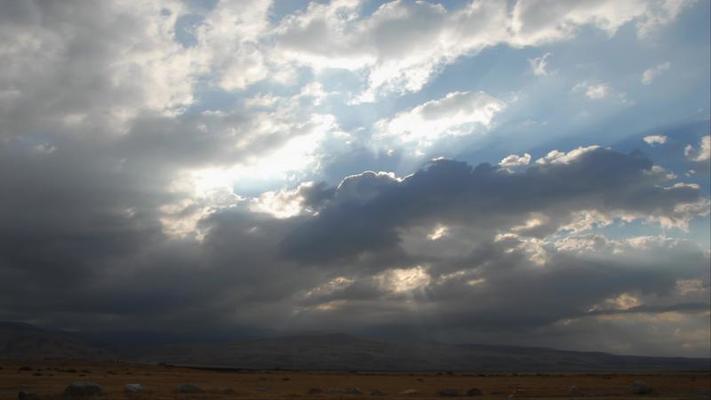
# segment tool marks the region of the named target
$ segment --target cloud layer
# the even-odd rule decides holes
[[[676,132],[671,127],[709,117],[703,102],[674,112],[665,129],[640,132],[644,123],[657,124],[656,115],[635,109],[637,102],[687,93],[668,87],[678,70],[696,94],[701,86],[684,60],[650,56],[612,76],[572,48],[607,47],[618,35],[643,49],[694,5],[691,1],[472,1],[449,6],[433,1],[314,1],[285,11],[277,3],[263,0],[238,2],[116,1],[94,2],[0,1],[0,53],[6,61],[0,69],[0,320],[20,320],[64,329],[172,331],[200,337],[208,332],[234,336],[332,330],[466,342],[526,344],[644,354],[708,354],[709,248],[704,243],[708,214],[709,131]],[[590,121],[610,117],[620,138],[630,138],[643,153],[622,143],[611,146],[608,134]],[[572,131],[559,130],[563,118]]]

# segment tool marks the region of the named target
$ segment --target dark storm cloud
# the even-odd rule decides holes
[[[366,173],[346,179],[339,187],[330,203],[320,210],[319,215],[294,232],[284,243],[285,256],[312,262],[357,255],[361,252],[392,248],[399,242],[398,229],[414,224],[431,222],[471,224],[479,229],[491,231],[524,222],[526,213],[542,212],[561,222],[573,211],[583,210],[616,211],[656,216],[674,216],[674,209],[678,204],[695,202],[701,199],[698,189],[690,187],[664,188],[659,176],[652,174],[652,163],[639,153],[623,154],[604,149],[596,149],[583,154],[568,164],[535,165],[522,173],[510,173],[488,164],[481,164],[474,168],[462,162],[447,160],[434,161],[430,166],[401,181],[384,174]]]
[[[562,251],[551,243],[530,242],[552,233],[575,220],[575,213],[580,211],[681,221],[709,208],[695,186],[674,185],[652,168],[653,164],[640,153],[624,154],[607,149],[592,149],[563,162],[536,165],[516,174],[485,164],[474,167],[457,161],[439,160],[401,181],[388,174],[368,172],[345,179],[316,215],[289,232],[281,246],[282,256],[305,265],[318,264],[332,271],[331,276],[349,275],[355,282],[308,297],[302,304],[336,304],[337,311],[304,316],[305,324],[339,326],[348,329],[377,325],[382,332],[416,333],[418,325],[441,332],[444,338],[458,337],[451,332],[489,332],[494,338],[514,332],[530,332],[565,320],[620,313],[708,312],[709,306],[703,294],[708,292],[707,257],[694,243],[660,241],[643,248],[639,243],[617,243],[626,249],[599,249],[592,255]],[[428,265],[429,281],[422,287],[407,293],[393,293],[371,277],[391,268],[409,268],[416,265]],[[606,305],[625,292],[650,303],[629,309],[589,310]],[[693,307],[686,306],[688,299],[678,296],[678,281],[699,278],[702,285]],[[449,225],[452,236],[441,240],[438,250],[423,236],[437,224]],[[548,217],[540,227],[520,229],[531,215]],[[545,254],[545,264],[540,266],[532,256],[539,250]],[[687,215],[681,206],[695,203],[701,207]],[[414,231],[423,237],[412,244],[408,235]],[[517,233],[511,236],[498,236],[514,229]],[[419,306],[409,307],[407,300],[414,300]],[[556,344],[574,346],[574,337],[571,342]]]
[[[177,332],[238,332],[250,329],[287,331],[328,327],[335,330],[413,333],[416,327],[428,327],[442,339],[459,339],[466,332],[490,332],[492,337],[473,336],[484,342],[516,329],[521,332],[546,328],[564,319],[590,317],[588,309],[624,292],[648,298],[651,303],[638,311],[653,313],[691,300],[674,295],[677,280],[703,278],[707,259],[695,246],[658,246],[640,256],[598,252],[596,257],[560,252],[546,244],[549,257],[545,266],[534,265],[523,243],[541,235],[519,230],[520,235],[499,240],[496,236],[524,223],[531,211],[548,215],[548,233],[571,220],[570,214],[578,210],[620,211],[647,216],[685,217],[674,213],[675,206],[701,200],[697,189],[685,186],[671,187],[658,175],[651,173],[651,162],[638,154],[623,154],[603,149],[588,152],[563,164],[538,165],[514,174],[486,164],[475,166],[443,159],[402,180],[390,174],[368,172],[346,178],[336,189],[320,183],[303,187],[297,192],[317,215],[281,219],[249,211],[244,203],[209,214],[198,225],[206,233],[203,240],[170,237],[163,232],[161,206],[183,199],[185,194],[168,190],[172,176],[167,172],[144,174],[138,166],[120,159],[131,154],[110,141],[82,143],[57,135],[58,150],[45,155],[8,141],[0,150],[0,183],[6,196],[0,197],[0,318],[37,321],[58,327],[166,330]],[[382,272],[424,264],[430,281],[412,291],[392,292]],[[436,242],[424,238],[435,223],[451,225],[451,236]],[[341,275],[347,284],[331,287],[327,284]]]
[[[401,304],[401,300],[412,296],[423,303],[423,307],[415,310],[402,307],[397,314],[388,316],[391,322],[418,316],[427,321],[435,321],[443,327],[485,330],[527,329],[545,326],[563,319],[620,312],[616,309],[589,311],[597,304],[622,293],[633,293],[638,296],[665,296],[673,300],[677,280],[703,276],[708,261],[700,251],[689,248],[676,250],[662,247],[649,250],[645,258],[632,261],[609,255],[599,258],[580,257],[569,254],[554,254],[544,266],[535,266],[521,251],[512,251],[499,243],[490,243],[491,250],[483,264],[481,259],[474,262],[459,259],[459,267],[467,273],[453,277],[439,273],[437,268],[429,269],[434,278],[430,284],[415,293],[394,294],[378,287],[378,282],[356,283],[308,301],[330,302],[343,299],[352,303],[341,310],[351,322],[358,321],[359,316],[369,317],[365,310],[372,308],[378,309],[388,302],[397,309]],[[703,310],[708,310],[708,305],[700,295],[694,308],[660,305],[631,308],[628,312],[699,311],[700,304],[705,304]],[[330,316],[342,322],[341,313]],[[474,278],[482,280],[473,284],[468,283]]]

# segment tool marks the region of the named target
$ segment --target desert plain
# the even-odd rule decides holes
[[[581,398],[602,399],[652,398],[657,399],[711,399],[711,371],[635,373],[544,373],[517,373],[435,372],[401,373],[305,371],[274,370],[270,371],[224,370],[117,362],[34,361],[30,362],[0,361],[0,399],[17,399],[19,392],[24,391],[39,399],[65,399],[64,390],[71,382],[86,381],[101,385],[104,393],[99,398],[108,399],[345,399],[370,398],[395,399],[435,399],[451,397],[489,399],[509,399],[518,398],[541,399]],[[202,391],[197,393],[180,393],[179,386],[187,383],[194,384]],[[127,393],[126,384],[140,384],[143,389],[140,393]],[[635,393],[635,383],[649,387],[650,393]]]

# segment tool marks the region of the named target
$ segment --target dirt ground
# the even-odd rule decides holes
[[[572,398],[623,399],[629,398],[680,399],[711,399],[711,371],[694,373],[618,374],[488,374],[466,373],[396,373],[259,371],[215,371],[173,367],[120,363],[93,363],[48,361],[19,363],[0,361],[0,399],[17,399],[19,390],[24,390],[35,394],[41,399],[63,399],[62,394],[67,385],[76,381],[89,381],[102,385],[104,392],[103,399],[350,399],[362,398],[405,399],[427,399],[448,397],[452,395],[466,397],[469,390],[478,389],[482,394],[479,399],[535,398],[539,399]],[[205,392],[196,394],[177,393],[176,387],[185,383],[195,383]],[[125,394],[125,384],[140,383],[146,389],[142,395]],[[635,381],[642,381],[653,391],[649,394],[641,395],[633,393],[632,386]]]

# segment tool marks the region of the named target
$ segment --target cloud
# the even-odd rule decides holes
[[[271,215],[277,218],[289,218],[312,212],[304,205],[307,203],[318,203],[318,201],[313,199],[311,194],[315,190],[321,190],[312,182],[306,182],[301,184],[293,190],[268,191],[261,194],[257,198],[253,199],[249,210],[256,212],[263,212]]]
[[[625,92],[619,91],[612,87],[609,83],[601,82],[596,82],[582,81],[573,86],[571,90],[574,93],[581,93],[588,99],[594,101],[601,101],[605,99],[613,100],[621,104],[635,104],[627,99],[627,95]]]
[[[503,168],[512,168],[514,167],[525,166],[529,164],[531,160],[531,154],[525,153],[521,156],[514,154],[509,155],[505,157],[500,161],[498,165]]]
[[[228,91],[242,90],[255,83],[277,73],[270,68],[268,49],[260,43],[262,37],[268,33],[271,28],[269,22],[268,13],[272,3],[270,0],[246,0],[239,4],[228,2],[219,2],[208,14],[197,28],[195,33],[196,43],[194,50],[197,58],[206,60],[217,84],[221,88]]]
[[[592,253],[574,253],[553,243],[585,209],[615,220],[688,220],[704,210],[679,208],[702,200],[697,186],[664,186],[661,176],[647,173],[653,164],[639,154],[624,154],[597,147],[574,150],[514,173],[485,163],[475,167],[462,162],[440,160],[406,178],[383,172],[369,172],[347,177],[336,187],[313,183],[232,201],[196,218],[202,237],[168,235],[163,229],[161,206],[186,199],[184,192],[165,190],[173,174],[145,174],[130,163],[109,164],[113,149],[89,143],[57,143],[58,150],[41,158],[2,146],[0,181],[4,191],[16,195],[0,199],[0,236],[4,237],[0,259],[0,317],[27,319],[61,327],[115,329],[163,329],[195,335],[206,329],[215,332],[260,332],[282,329],[278,321],[290,320],[290,331],[328,326],[334,329],[411,332],[413,318],[436,328],[440,339],[459,340],[493,341],[508,333],[555,329],[560,320],[587,319],[590,307],[629,292],[644,305],[664,307],[694,301],[708,293],[704,282],[701,290],[677,291],[678,281],[703,279],[708,260],[694,244],[647,240],[641,251],[642,241]],[[173,213],[176,219],[204,206],[192,203]],[[546,344],[546,335],[531,334],[531,343]],[[696,311],[682,311],[692,320]],[[447,228],[433,240],[438,227]],[[532,294],[542,291],[551,295],[543,297]],[[705,348],[696,343],[693,352]],[[675,269],[665,268],[673,260]]]
[[[524,48],[567,41],[586,29],[611,36],[627,24],[643,39],[674,19],[688,2],[655,1],[549,2],[542,3],[471,1],[452,7],[429,1],[388,1],[374,8],[355,0],[312,2],[287,15],[277,15],[273,2],[251,0],[198,6],[186,1],[142,2],[2,2],[0,86],[0,256],[0,320],[23,320],[63,329],[171,331],[197,338],[211,334],[260,335],[322,329],[431,338],[454,341],[506,342],[575,347],[582,341],[600,349],[650,353],[665,352],[707,353],[708,251],[679,230],[709,216],[707,187],[685,182],[639,153],[624,154],[598,145],[543,152],[534,144],[491,165],[439,158],[423,166],[404,157],[405,151],[418,151],[503,126],[502,113],[526,112],[513,102],[477,89],[454,91],[433,100],[425,89],[449,65],[493,46]],[[590,80],[578,93],[620,100],[611,83]],[[708,162],[708,136],[687,150],[689,162]],[[475,146],[452,146],[462,160],[488,158]],[[537,49],[533,72],[550,72],[547,54]],[[176,31],[186,18],[198,21],[185,33],[191,40],[176,40]],[[689,331],[682,336],[654,334],[680,327]],[[385,98],[389,100],[375,105],[354,103]],[[448,86],[435,86],[430,93],[444,93]]]
[[[667,142],[668,137],[664,135],[648,135],[643,138],[644,142],[650,145],[663,144]]]
[[[528,60],[531,68],[531,70],[534,76],[545,76],[551,73],[548,69],[548,57],[550,57],[551,53],[546,53],[540,57],[533,58]]]
[[[520,39],[528,44],[554,41],[568,38],[584,25],[592,25],[612,35],[623,25],[633,21],[636,25],[638,35],[643,36],[649,34],[651,30],[674,19],[682,9],[691,3],[685,2],[661,2],[631,1],[623,4],[613,1],[570,3],[558,0],[548,0],[543,3],[529,0],[515,2],[511,24]]]
[[[440,99],[430,101],[406,111],[400,112],[390,118],[380,120],[375,125],[377,137],[382,139],[391,138],[405,144],[411,143],[424,148],[444,137],[468,135],[474,133],[477,129],[488,128],[497,114],[505,109],[506,103],[486,93],[481,92],[453,92]]]
[[[610,86],[606,83],[594,83],[582,82],[575,85],[572,90],[575,92],[583,92],[586,97],[592,100],[599,100],[603,99],[607,97],[611,94],[612,90]]]
[[[552,150],[543,157],[536,160],[536,164],[544,165],[549,164],[568,164],[579,161],[580,158],[585,156],[588,153],[595,152],[601,148],[597,145],[592,145],[585,147],[579,147],[568,152],[562,152],[558,150]]]
[[[699,149],[697,151],[692,145],[688,145],[685,147],[684,154],[689,160],[696,162],[708,162],[711,158],[711,136],[705,136],[701,138],[699,145]]]
[[[395,268],[389,269],[380,274],[375,276],[377,283],[385,290],[395,293],[401,293],[411,291],[428,285],[431,280],[429,275],[423,267],[419,266],[416,266],[411,268]]]
[[[146,111],[173,115],[193,103],[195,83],[198,75],[204,71],[205,65],[193,56],[193,50],[184,48],[174,40],[173,28],[179,15],[183,12],[183,4],[177,1],[167,1],[160,4],[149,2],[130,5],[124,2],[102,2],[88,5],[82,2],[72,1],[56,4],[30,1],[22,5],[5,4],[0,39],[7,44],[0,52],[7,61],[0,68],[0,87],[12,89],[13,100],[0,106],[0,115],[9,131],[19,135],[28,129],[43,131],[63,127],[72,128],[77,123],[90,125],[104,133],[108,131],[121,132],[129,118]]]
[[[642,75],[641,82],[646,85],[650,85],[657,77],[672,67],[671,66],[670,62],[666,62],[645,70]]]
[[[341,0],[325,4],[311,3],[304,12],[283,19],[277,27],[276,48],[279,55],[287,60],[319,70],[326,68],[343,68],[364,73],[367,78],[366,90],[357,97],[360,101],[372,101],[378,95],[419,91],[445,66],[464,56],[475,54],[486,48],[502,44],[517,47],[533,46],[571,39],[585,26],[592,26],[602,30],[611,36],[624,24],[635,23],[640,36],[645,36],[657,27],[671,22],[690,2],[659,2],[638,0],[629,2],[604,1],[595,3],[572,3],[555,0],[547,1],[542,7],[539,3],[524,0],[516,1],[510,8],[506,3],[490,1],[481,2],[471,1],[452,11],[442,5],[424,1],[416,2],[396,1],[386,2],[369,15],[362,14],[362,5],[359,1]],[[541,9],[552,11],[543,16]],[[546,65],[544,55],[539,64]]]
[[[358,183],[358,193],[368,193],[367,197],[358,194],[356,203],[338,189],[332,201],[312,220],[285,241],[285,254],[292,258],[314,261],[354,256],[363,252],[391,248],[399,242],[398,230],[407,228],[414,221],[446,224],[475,222],[481,229],[515,227],[531,213],[547,214],[555,210],[549,217],[552,231],[562,226],[580,210],[594,210],[604,214],[625,215],[626,219],[648,219],[683,226],[696,211],[686,207],[703,201],[697,189],[686,186],[660,187],[663,178],[651,173],[652,163],[638,155],[624,155],[594,146],[576,149],[568,153],[553,151],[522,173],[502,173],[496,168],[484,163],[474,169],[466,164],[447,160],[435,161],[430,167],[402,180],[376,178],[370,174],[348,178],[349,188]],[[574,183],[587,181],[588,185],[581,187]],[[538,198],[528,192],[547,194]],[[351,220],[353,213],[358,215],[357,223]],[[579,202],[572,208],[571,198]],[[332,229],[337,226],[353,229]],[[418,198],[414,204],[411,198]]]

